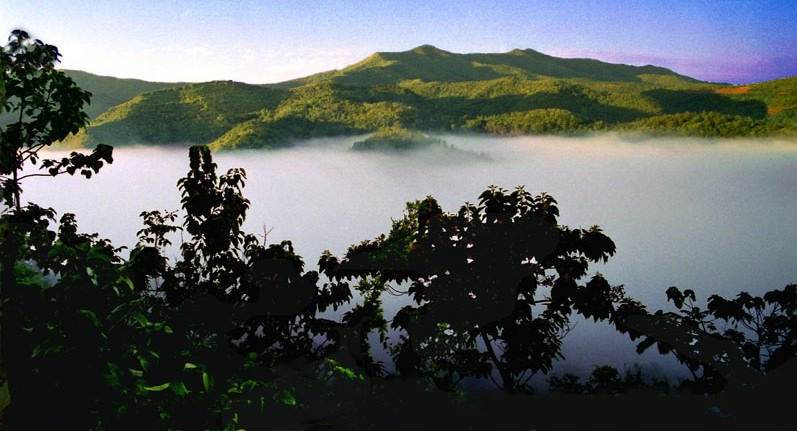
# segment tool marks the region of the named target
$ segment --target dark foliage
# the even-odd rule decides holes
[[[694,291],[687,289],[683,291],[671,286],[666,292],[668,300],[672,301],[677,311],[668,313],[660,311],[653,315],[659,322],[667,322],[668,331],[661,333],[650,333],[636,348],[641,353],[656,344],[661,353],[673,352],[678,359],[688,367],[693,374],[694,380],[686,383],[694,390],[715,392],[721,390],[729,377],[734,380],[732,384],[748,384],[759,379],[753,371],[765,374],[778,368],[795,356],[797,352],[797,286],[790,285],[781,290],[768,291],[763,297],[755,297],[743,291],[731,300],[715,294],[709,297],[706,308],[698,307]]]
[[[526,383],[535,373],[549,371],[554,360],[560,357],[561,338],[567,333],[571,314],[575,312],[587,318],[616,321],[620,314],[643,309],[641,305],[627,298],[621,286],[612,286],[598,274],[582,285],[578,281],[586,276],[589,262],[605,261],[615,252],[615,245],[599,228],[573,229],[557,224],[558,210],[555,199],[548,195],[533,196],[520,187],[512,192],[493,187],[479,195],[479,205],[466,204],[455,214],[444,213],[432,197],[408,205],[407,216],[394,223],[390,234],[352,247],[342,262],[328,256],[321,269],[331,278],[376,277],[382,281],[406,282],[413,304],[403,307],[393,319],[391,327],[402,332],[401,341],[391,349],[400,375],[422,375],[432,378],[440,388],[450,389],[466,377],[491,377],[494,369],[500,377],[500,387],[509,392],[527,390]]]
[[[55,349],[67,357],[66,363],[75,364],[77,371],[60,380],[68,386],[84,380],[91,387],[94,382],[81,372],[93,369],[101,358],[86,356],[99,349],[97,343],[102,341],[89,335],[85,340],[98,349],[81,350],[59,346],[58,340],[86,332],[86,319],[108,311],[101,299],[80,295],[70,305],[55,290],[46,292],[47,302],[33,294],[29,285],[38,279],[35,271],[31,272],[25,263],[33,258],[41,271],[58,273],[66,270],[72,277],[62,277],[58,282],[63,283],[66,290],[72,289],[75,282],[96,281],[107,274],[105,268],[95,267],[113,250],[109,243],[75,235],[73,218],[65,214],[58,235],[45,229],[54,212],[32,204],[21,206],[22,180],[37,176],[56,176],[65,173],[73,175],[77,172],[90,179],[105,163],[112,163],[112,147],[99,145],[90,155],[75,152],[59,160],[41,159],[38,152],[83,127],[88,119],[82,109],[91,94],[79,89],[70,78],[53,68],[61,57],[56,47],[32,38],[23,30],[12,31],[7,44],[0,49],[0,81],[3,83],[2,109],[15,119],[0,130],[0,189],[5,207],[0,217],[0,303],[2,304],[0,345],[2,346],[2,362],[8,377],[8,390],[15,401],[8,423],[21,421],[24,413],[43,399],[45,403],[63,387],[49,380],[55,367],[64,363],[48,362],[48,354]],[[54,414],[72,418],[78,424],[84,423],[89,413],[86,397],[75,397],[70,402],[59,404]],[[39,327],[41,321],[31,320],[40,314],[29,310],[42,310],[54,319],[46,340],[52,344],[37,344],[44,336]],[[26,165],[39,163],[46,173],[22,173]],[[84,254],[60,254],[66,248],[80,249]],[[99,397],[101,392],[92,392],[88,397]],[[40,392],[49,387],[45,395]]]

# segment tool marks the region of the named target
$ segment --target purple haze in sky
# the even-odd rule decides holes
[[[529,48],[556,56],[597,58],[606,61],[641,65],[653,63],[702,80],[745,83],[797,75],[797,2],[793,0],[762,1],[717,0],[555,1],[486,0],[318,1],[303,0],[217,1],[202,0],[150,1],[114,1],[61,0],[14,2],[0,0],[0,33],[20,27],[61,48],[64,58],[63,66],[108,75],[166,81],[201,81],[227,79],[256,83],[282,81],[351,64],[376,51],[402,51],[427,43],[452,52],[505,52],[515,48]]]

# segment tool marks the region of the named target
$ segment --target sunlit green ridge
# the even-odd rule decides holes
[[[154,83],[138,84],[147,93],[130,95],[137,90],[132,83],[97,80],[96,85],[84,76],[84,87],[102,97],[100,105],[115,97],[125,100],[98,116],[88,128],[67,142],[73,146],[138,143],[159,144],[182,142],[211,144],[214,149],[249,148],[272,148],[289,145],[295,140],[313,137],[372,132],[388,126],[431,132],[473,131],[500,134],[575,134],[593,131],[612,130],[695,136],[765,136],[794,133],[797,128],[797,77],[743,86],[702,82],[661,67],[614,64],[596,60],[558,58],[529,49],[497,53],[459,54],[424,45],[405,52],[378,52],[351,66],[277,84],[255,85],[231,82],[213,82],[187,85]],[[152,85],[169,87],[152,91]]]
[[[76,82],[79,87],[89,89],[92,93],[92,100],[86,111],[91,118],[95,118],[110,108],[143,93],[181,86],[186,83],[151,82],[135,79],[123,79],[106,76],[101,76],[77,70],[64,70],[64,72]]]

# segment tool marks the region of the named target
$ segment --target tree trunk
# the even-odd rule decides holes
[[[503,390],[508,393],[515,393],[516,389],[514,380],[511,374],[497,356],[486,333],[481,331],[481,336],[492,359],[498,370],[502,380]]]

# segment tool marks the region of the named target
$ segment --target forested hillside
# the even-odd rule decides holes
[[[425,45],[406,52],[377,53],[349,67],[275,85],[253,85],[231,82],[196,83],[137,95],[99,115],[86,130],[66,140],[71,147],[133,143],[150,144],[189,143],[209,144],[214,149],[271,148],[289,145],[296,140],[312,137],[371,132],[393,126],[430,132],[456,132],[471,131],[507,135],[530,134],[574,134],[610,130],[709,137],[770,136],[797,132],[797,77],[743,86],[701,82],[661,67],[612,64],[588,59],[566,59],[549,56],[532,50],[515,50],[501,54],[456,54]]]
[[[185,83],[150,82],[137,79],[124,79],[97,75],[77,70],[65,70],[64,74],[74,80],[76,84],[92,94],[90,104],[84,110],[91,120],[95,118],[109,109],[143,93],[166,89],[185,85]],[[8,124],[14,120],[8,113],[0,114],[0,125]]]
[[[367,86],[385,84],[394,84],[406,79],[420,79],[426,81],[441,81],[448,82],[490,80],[507,76],[515,76],[527,78],[544,77],[567,78],[584,78],[603,81],[640,81],[639,75],[643,74],[673,76],[690,81],[695,81],[690,78],[679,75],[668,69],[649,65],[641,67],[618,64],[613,64],[591,59],[571,59],[554,57],[529,49],[522,50],[516,49],[506,53],[483,53],[461,54],[445,51],[430,45],[423,45],[404,52],[377,52],[364,60],[338,71],[330,71],[282,84],[299,85],[318,79],[331,79],[344,85]]]
[[[135,79],[123,79],[105,76],[100,76],[77,70],[64,70],[65,74],[70,77],[81,87],[92,93],[91,104],[86,108],[86,113],[93,119],[112,107],[128,100],[140,94],[184,85],[184,83],[174,83],[152,82]]]

